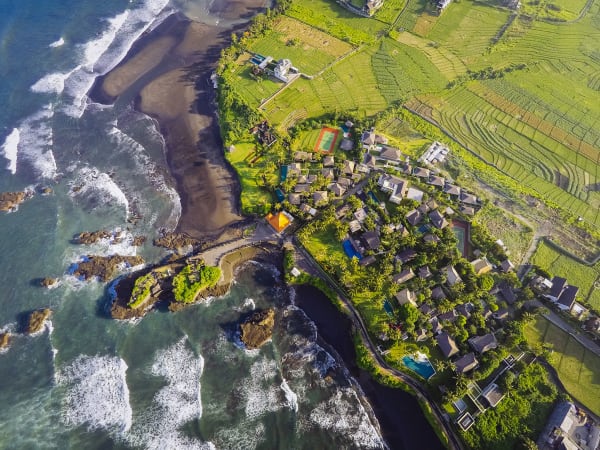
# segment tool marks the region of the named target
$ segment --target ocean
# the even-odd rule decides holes
[[[83,282],[68,273],[68,267],[86,254],[142,255],[149,263],[158,261],[168,253],[151,245],[158,229],[174,230],[181,215],[181,203],[166,163],[165,143],[154,120],[132,108],[132,98],[121,98],[112,106],[93,103],[86,96],[96,77],[109,71],[124,57],[135,39],[175,11],[183,11],[196,20],[225,27],[239,22],[210,12],[219,1],[117,0],[94,1],[86,0],[0,0],[0,192],[30,190],[37,193],[11,213],[0,215],[0,330],[14,332],[10,348],[0,353],[0,449],[86,448],[219,449],[384,448],[386,444],[374,411],[382,407],[370,402],[356,380],[360,374],[318,334],[315,324],[295,303],[297,291],[282,284],[277,268],[250,262],[240,269],[230,293],[176,313],[156,311],[137,322],[115,322],[105,314],[111,286],[98,282]],[[244,350],[234,325],[250,311],[277,306],[277,326],[272,340],[259,350]],[[406,415],[406,430],[396,432],[393,448],[412,448],[425,435],[430,448],[439,448],[414,399],[403,393],[400,421]],[[21,333],[26,313],[46,306],[54,311],[44,330],[30,337]],[[87,247],[71,242],[76,233],[101,229],[121,232],[121,241],[104,240]],[[60,283],[51,289],[40,288],[39,279],[56,276]],[[149,237],[145,245],[134,248],[132,239],[140,234]],[[39,194],[44,187],[53,189],[49,195]],[[300,291],[312,298],[319,295],[312,291]]]

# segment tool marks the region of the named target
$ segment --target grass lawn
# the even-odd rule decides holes
[[[594,282],[600,279],[600,263],[590,267],[582,264],[541,241],[537,249],[532,258],[532,263],[541,267],[553,275],[563,277],[567,279],[569,284],[580,287],[579,296],[591,304],[596,310],[600,310],[600,295],[599,290],[594,287]]]
[[[273,200],[271,193],[260,185],[261,181],[261,175],[265,173],[266,166],[268,158],[263,157],[251,165],[250,162],[256,157],[255,150],[255,144],[251,142],[246,142],[242,143],[236,143],[234,152],[226,152],[226,157],[235,169],[239,176],[242,187],[241,203],[243,211],[252,211],[255,207],[269,203]],[[275,180],[278,180],[278,174],[275,172],[265,174]]]
[[[600,357],[587,350],[572,337],[539,315],[534,322],[525,328],[525,334],[528,341],[535,344],[547,343],[552,344],[554,350],[550,362],[557,371],[560,379],[570,394],[589,408],[596,414],[600,414]]]

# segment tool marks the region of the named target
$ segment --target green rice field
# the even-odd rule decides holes
[[[494,6],[498,3],[467,0],[453,3],[438,17],[427,0],[391,0],[372,18],[358,17],[329,0],[295,0],[273,31],[250,45],[253,51],[278,57],[288,56],[301,71],[315,75],[312,79],[300,78],[279,92],[281,85],[267,79],[256,83],[241,64],[235,89],[252,106],[277,92],[261,111],[281,132],[305,119],[317,118],[334,110],[347,113],[358,119],[371,117],[401,103],[436,125],[458,143],[498,171],[499,179],[511,180],[525,191],[544,199],[551,206],[568,211],[573,218],[581,217],[585,224],[600,232],[600,52],[600,0],[591,1],[588,9],[584,0],[543,0],[523,3],[523,10],[516,15],[508,9]],[[394,143],[410,154],[421,149],[424,143],[417,141],[406,144],[400,136]]]
[[[600,372],[600,357],[585,348],[574,338],[551,323],[543,317],[538,316],[535,321],[525,327],[525,336],[530,344],[540,345],[546,343],[552,345],[553,351],[550,360],[551,365],[555,368],[562,383],[570,394],[596,414],[600,414],[600,381],[597,376]]]
[[[558,251],[545,242],[541,241],[531,260],[532,263],[546,270],[554,276],[558,276],[566,278],[569,284],[579,287],[579,297],[586,301],[596,310],[600,311],[600,289],[595,287],[600,285],[600,262],[593,266],[589,266],[582,264],[570,257]]]

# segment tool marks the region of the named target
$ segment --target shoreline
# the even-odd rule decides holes
[[[400,389],[388,387],[377,382],[369,373],[358,366],[356,359],[356,354],[352,338],[352,323],[350,319],[338,310],[332,302],[318,288],[308,285],[298,285],[293,287],[296,291],[296,298],[295,303],[317,327],[319,338],[336,351],[353,377],[360,386],[378,421],[382,436],[389,448],[400,449],[426,448],[431,450],[444,449],[442,444],[426,419],[416,397]]]
[[[178,12],[166,18],[151,31],[141,36],[121,62],[112,70],[96,80],[89,94],[93,101],[110,105],[121,97],[133,100],[134,108],[155,120],[165,142],[165,159],[181,203],[181,216],[175,230],[197,239],[216,240],[230,227],[242,222],[240,199],[241,185],[237,174],[225,158],[215,104],[215,90],[210,82],[210,76],[216,67],[221,49],[229,45],[231,33],[242,29],[246,24],[222,28],[193,21]],[[225,13],[231,16],[262,8],[265,0],[247,0],[233,5]]]

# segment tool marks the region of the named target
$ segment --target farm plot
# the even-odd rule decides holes
[[[377,35],[385,30],[388,26],[387,24],[374,19],[365,18],[352,13],[343,8],[333,1],[323,0],[295,0],[285,14],[319,29],[337,38],[354,45],[359,45],[363,43],[374,43]]]
[[[250,50],[265,56],[272,55],[275,59],[284,58],[290,59],[294,65],[303,73],[312,74],[317,72],[339,57],[353,50],[351,45],[321,31],[292,18],[283,16],[278,21],[273,30],[264,37],[254,42]]]
[[[390,24],[392,24],[398,16],[408,0],[386,0],[381,8],[376,12],[375,17],[378,20]],[[364,5],[364,2],[361,3]]]
[[[582,11],[585,5],[587,0],[543,0],[536,2],[523,2],[521,13],[543,19],[547,19],[559,21],[571,21],[577,18]]]
[[[580,263],[567,255],[560,252],[546,243],[542,241],[533,256],[531,262],[546,270],[553,275],[562,277],[567,279],[569,284],[579,287],[579,296],[588,302],[594,309],[600,310],[600,300],[596,286],[600,286],[600,284],[594,284],[600,276],[600,263],[590,267]]]
[[[458,57],[446,49],[438,45],[427,39],[421,38],[409,32],[404,32],[397,35],[396,40],[401,43],[419,50],[431,61],[445,78],[449,81],[454,79],[468,71],[466,67]]]
[[[371,65],[371,49],[356,53],[327,70],[320,76],[312,80],[299,80],[268,103],[265,109],[272,123],[279,126],[290,123],[288,114],[305,109],[305,117],[315,117],[326,111],[352,111],[358,115],[371,115],[383,110],[388,106],[388,102],[381,92]]]
[[[386,38],[382,40],[378,50],[372,55],[372,64],[379,90],[389,103],[406,99],[418,93],[440,91],[446,86],[446,81],[437,68],[418,50]]]
[[[252,74],[252,69],[249,60],[249,55],[245,54],[237,60],[238,67],[235,69],[233,81],[235,82],[230,84],[238,94],[250,105],[254,107],[258,107],[262,101],[279,90],[283,85],[283,83],[267,76],[262,76],[258,77]]]
[[[590,192],[587,186],[591,183],[597,183],[596,167],[594,163],[555,139],[551,134],[557,135],[556,127],[551,127],[547,131],[539,124],[534,123],[532,118],[530,124],[523,119],[523,112],[515,105],[497,96],[490,95],[486,96],[480,83],[470,83],[465,87],[457,88],[437,99],[433,96],[420,96],[418,100],[427,105],[429,109],[417,104],[421,114],[426,113],[463,144],[478,154],[489,163],[524,185],[536,190],[550,201],[595,224],[600,224],[599,212],[589,207],[588,200]],[[414,106],[417,102],[411,101],[408,106]]]
[[[524,331],[527,339],[531,344],[540,345],[544,343],[549,344],[554,348],[549,361],[556,370],[561,381],[570,394],[589,408],[596,414],[600,414],[600,357],[583,347],[576,339],[549,322],[545,317],[538,316],[534,322],[526,326]]]
[[[509,17],[509,11],[491,8],[485,4],[469,0],[464,0],[459,3],[454,2],[444,11],[430,31],[425,37],[436,42],[442,47],[446,48],[459,57],[464,63],[472,66],[482,62],[481,57],[491,45],[492,40],[507,21]],[[473,70],[478,68],[473,66]]]

